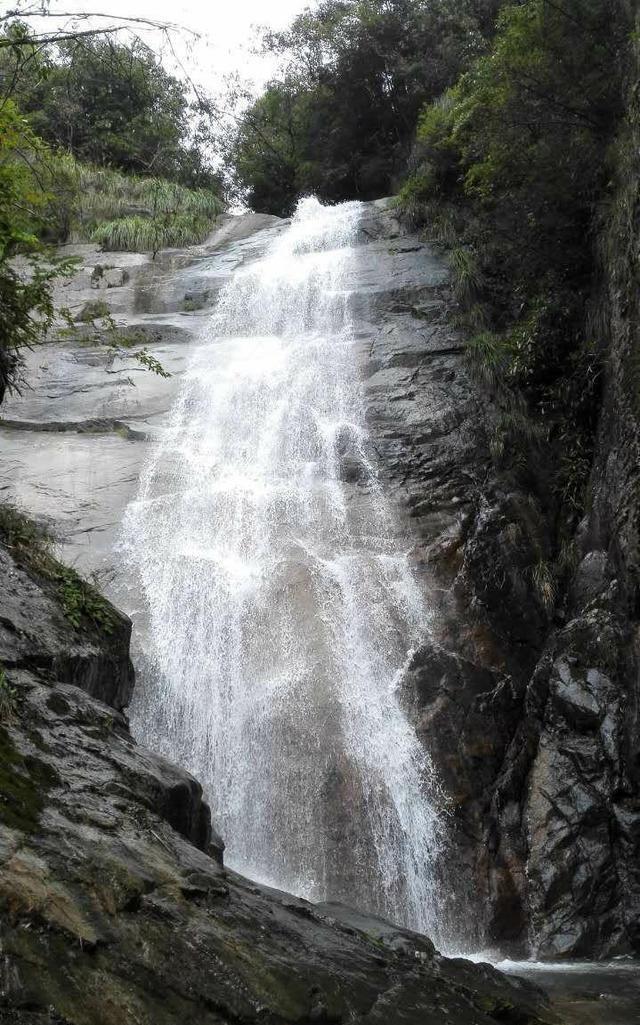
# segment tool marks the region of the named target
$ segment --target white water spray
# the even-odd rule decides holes
[[[125,517],[125,548],[138,576],[147,608],[146,682],[134,711],[134,729],[147,744],[186,766],[204,783],[216,825],[227,842],[226,863],[250,877],[313,900],[340,900],[421,930],[437,934],[434,866],[440,840],[439,820],[430,796],[435,788],[428,760],[400,705],[396,687],[410,650],[428,619],[404,552],[407,544],[390,515],[368,454],[365,415],[355,360],[346,279],[354,267],[361,206],[355,202],[327,208],[308,198],[262,260],[236,272],[221,294],[205,340],[190,365],[169,428],[146,468],[138,495]]]

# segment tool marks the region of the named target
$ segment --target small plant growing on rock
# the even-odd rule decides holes
[[[547,562],[541,559],[536,564],[532,569],[532,579],[535,591],[540,602],[547,613],[549,613],[553,610],[557,596],[557,582],[553,571],[553,567]]]
[[[76,321],[80,323],[92,323],[98,319],[106,318],[110,316],[109,305],[103,300],[94,300],[86,303],[80,312],[76,317]]]
[[[0,722],[7,723],[13,721],[16,712],[17,696],[15,688],[11,686],[4,670],[0,668]]]
[[[101,594],[90,584],[68,567],[58,564],[57,578],[62,605],[65,616],[74,627],[79,628],[82,624],[84,618],[89,620],[108,634],[114,629],[114,618],[110,607]]]
[[[104,347],[112,361],[117,356],[122,358],[129,356],[145,369],[164,378],[171,378],[171,373],[166,370],[159,361],[143,344],[146,336],[143,330],[137,329],[126,331],[120,328],[109,311],[108,305],[102,299],[87,303],[75,322],[68,317],[65,318],[67,325],[59,334],[63,337],[78,338],[78,322],[89,325],[89,332],[81,338],[82,344]]]
[[[44,526],[36,523],[11,506],[3,503],[0,507],[0,544],[7,548],[18,562],[27,570],[49,581],[55,586],[65,617],[76,628],[88,623],[108,634],[114,629],[116,621],[113,609],[96,588],[69,567],[59,562],[52,553],[53,540]]]

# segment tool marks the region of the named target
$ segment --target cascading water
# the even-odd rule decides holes
[[[187,373],[169,428],[146,468],[137,498],[127,510],[124,546],[139,578],[147,609],[146,685],[133,714],[136,733],[148,744],[189,768],[205,785],[216,825],[226,840],[226,863],[252,878],[314,900],[340,900],[437,935],[434,865],[441,836],[433,799],[434,783],[428,760],[401,708],[396,688],[411,647],[428,619],[405,554],[407,543],[391,517],[368,455],[364,409],[354,356],[347,277],[357,259],[356,242],[362,207],[354,202],[326,208],[306,198],[286,230],[272,242],[264,258],[236,274],[222,292],[206,336]]]

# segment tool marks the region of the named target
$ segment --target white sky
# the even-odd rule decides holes
[[[50,0],[50,14],[88,13],[124,17],[137,17],[173,23],[198,33],[200,38],[195,39],[188,32],[172,34],[173,42],[179,58],[196,84],[215,92],[224,74],[236,71],[259,87],[275,69],[273,62],[252,54],[250,50],[256,39],[255,28],[261,26],[277,29],[286,27],[293,17],[307,6],[313,6],[313,0],[274,0],[270,3],[258,0],[158,0]],[[175,62],[170,51],[160,45],[159,34],[139,26],[139,33],[156,51],[160,50],[168,70],[176,71]],[[0,11],[17,7],[15,0],[0,0]],[[60,27],[74,19],[68,17],[55,18],[55,24]],[[34,7],[38,0],[23,0],[23,8]],[[50,26],[52,21],[43,19],[38,26]],[[107,24],[108,18],[98,20],[95,24]],[[34,20],[29,18],[29,24],[35,26]]]

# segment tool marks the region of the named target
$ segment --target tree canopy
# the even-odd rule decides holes
[[[300,15],[286,32],[266,35],[265,46],[281,58],[282,72],[249,109],[226,156],[235,186],[256,209],[274,213],[289,213],[299,195],[310,191],[331,202],[354,197],[366,199],[389,193],[405,168],[421,106],[451,85],[473,57],[484,51],[495,20],[496,3],[491,0],[325,0]]]
[[[222,206],[218,176],[211,168],[206,112],[184,84],[168,73],[151,50],[138,39],[119,40],[113,27],[104,31],[87,28],[34,35],[15,13],[0,17],[0,211],[0,402],[6,389],[19,387],[23,350],[39,341],[60,316],[52,301],[53,279],[71,269],[69,263],[47,250],[45,243],[92,239],[108,249],[141,248],[154,252],[165,246],[190,244],[204,240]],[[143,354],[152,370],[160,366]],[[29,10],[47,14],[45,5]]]
[[[21,43],[0,49],[0,91],[9,92],[38,135],[52,146],[64,148],[81,161],[97,165],[117,167],[127,172],[160,176],[189,185],[204,185],[214,183],[206,141],[202,137],[202,122],[199,118],[198,101],[189,99],[186,85],[167,72],[151,49],[137,38],[123,44],[113,35],[81,37],[47,47],[25,44],[26,26],[14,23],[5,37]]]

